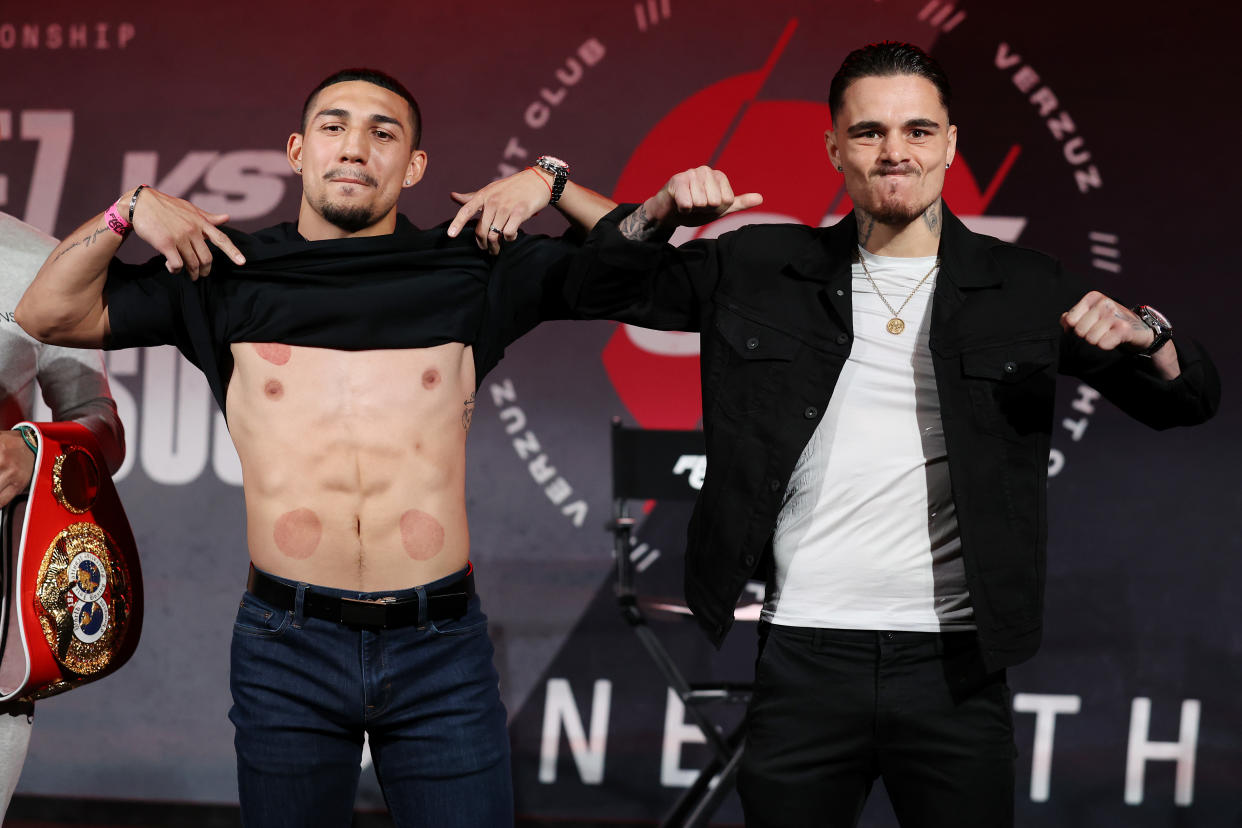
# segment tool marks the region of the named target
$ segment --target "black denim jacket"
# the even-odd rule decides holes
[[[732,624],[734,606],[748,579],[770,573],[772,535],[792,469],[824,413],[853,341],[850,270],[857,239],[853,215],[827,229],[796,225],[756,225],[680,247],[627,241],[616,226],[634,207],[624,204],[600,221],[575,262],[566,285],[568,301],[578,314],[661,329],[700,331],[704,427],[708,456],[707,474],[689,526],[685,587],[688,604],[712,641],[719,646]],[[1046,486],[1057,372],[1080,377],[1135,419],[1157,429],[1201,423],[1216,413],[1220,378],[1203,349],[1179,331],[1175,336],[1182,375],[1168,382],[1152,373],[1149,360],[1117,351],[1103,352],[1062,331],[1058,320],[1088,289],[1047,255],[971,232],[946,209],[929,336],[967,580],[988,669],[1007,667],[1031,657],[1039,646],[1045,580]]]

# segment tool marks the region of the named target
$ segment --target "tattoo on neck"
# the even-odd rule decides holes
[[[855,211],[858,227],[858,244],[865,247],[874,231],[876,223],[875,217],[856,207]]]
[[[637,209],[619,223],[619,228],[623,236],[634,241],[644,241],[652,237],[659,228],[659,223],[649,217],[645,210],[645,205],[639,205]]]
[[[941,201],[937,200],[925,210],[922,216],[924,222],[933,235],[940,236],[942,226],[941,205]]]
[[[468,432],[471,426],[473,413],[475,406],[476,395],[472,392],[464,403],[464,409],[462,415],[462,425],[464,430]]]

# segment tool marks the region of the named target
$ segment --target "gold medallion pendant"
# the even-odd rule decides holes
[[[876,284],[870,273],[860,248],[856,254],[857,260],[861,265],[863,272],[871,286],[884,305],[893,316],[886,324],[886,329],[890,334],[899,335],[905,331],[906,323],[898,317],[921,287],[932,275],[938,268],[940,263],[938,256],[932,267],[919,281],[899,308],[894,309]]]

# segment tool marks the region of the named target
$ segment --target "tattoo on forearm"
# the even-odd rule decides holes
[[[940,236],[942,225],[942,217],[941,212],[942,202],[938,199],[926,209],[922,216],[924,222],[933,235]]]
[[[858,228],[858,242],[860,246],[865,246],[869,240],[874,230],[876,223],[875,217],[867,213],[860,208],[856,208],[855,212]]]
[[[82,240],[71,244],[67,246],[63,249],[56,256],[53,260],[53,263],[57,261],[71,250],[78,246],[82,244]]]
[[[53,262],[57,261],[73,248],[80,246],[88,247],[97,241],[100,235],[111,230],[108,226],[104,225],[81,239],[70,244],[54,257]]]
[[[659,222],[650,218],[645,209],[644,205],[640,205],[637,209],[619,223],[619,228],[623,236],[633,241],[644,241],[652,237],[659,228]]]
[[[462,415],[462,425],[464,430],[468,432],[471,426],[473,413],[475,405],[476,394],[472,392],[464,403],[464,409]]]

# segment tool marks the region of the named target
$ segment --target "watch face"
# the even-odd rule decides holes
[[[544,155],[537,160],[540,162],[545,162],[550,166],[556,167],[568,172],[569,166],[566,162],[558,158],[548,155]]]
[[[1163,314],[1153,307],[1149,306],[1142,306],[1146,312],[1162,329],[1166,330],[1172,328],[1171,324]]]

